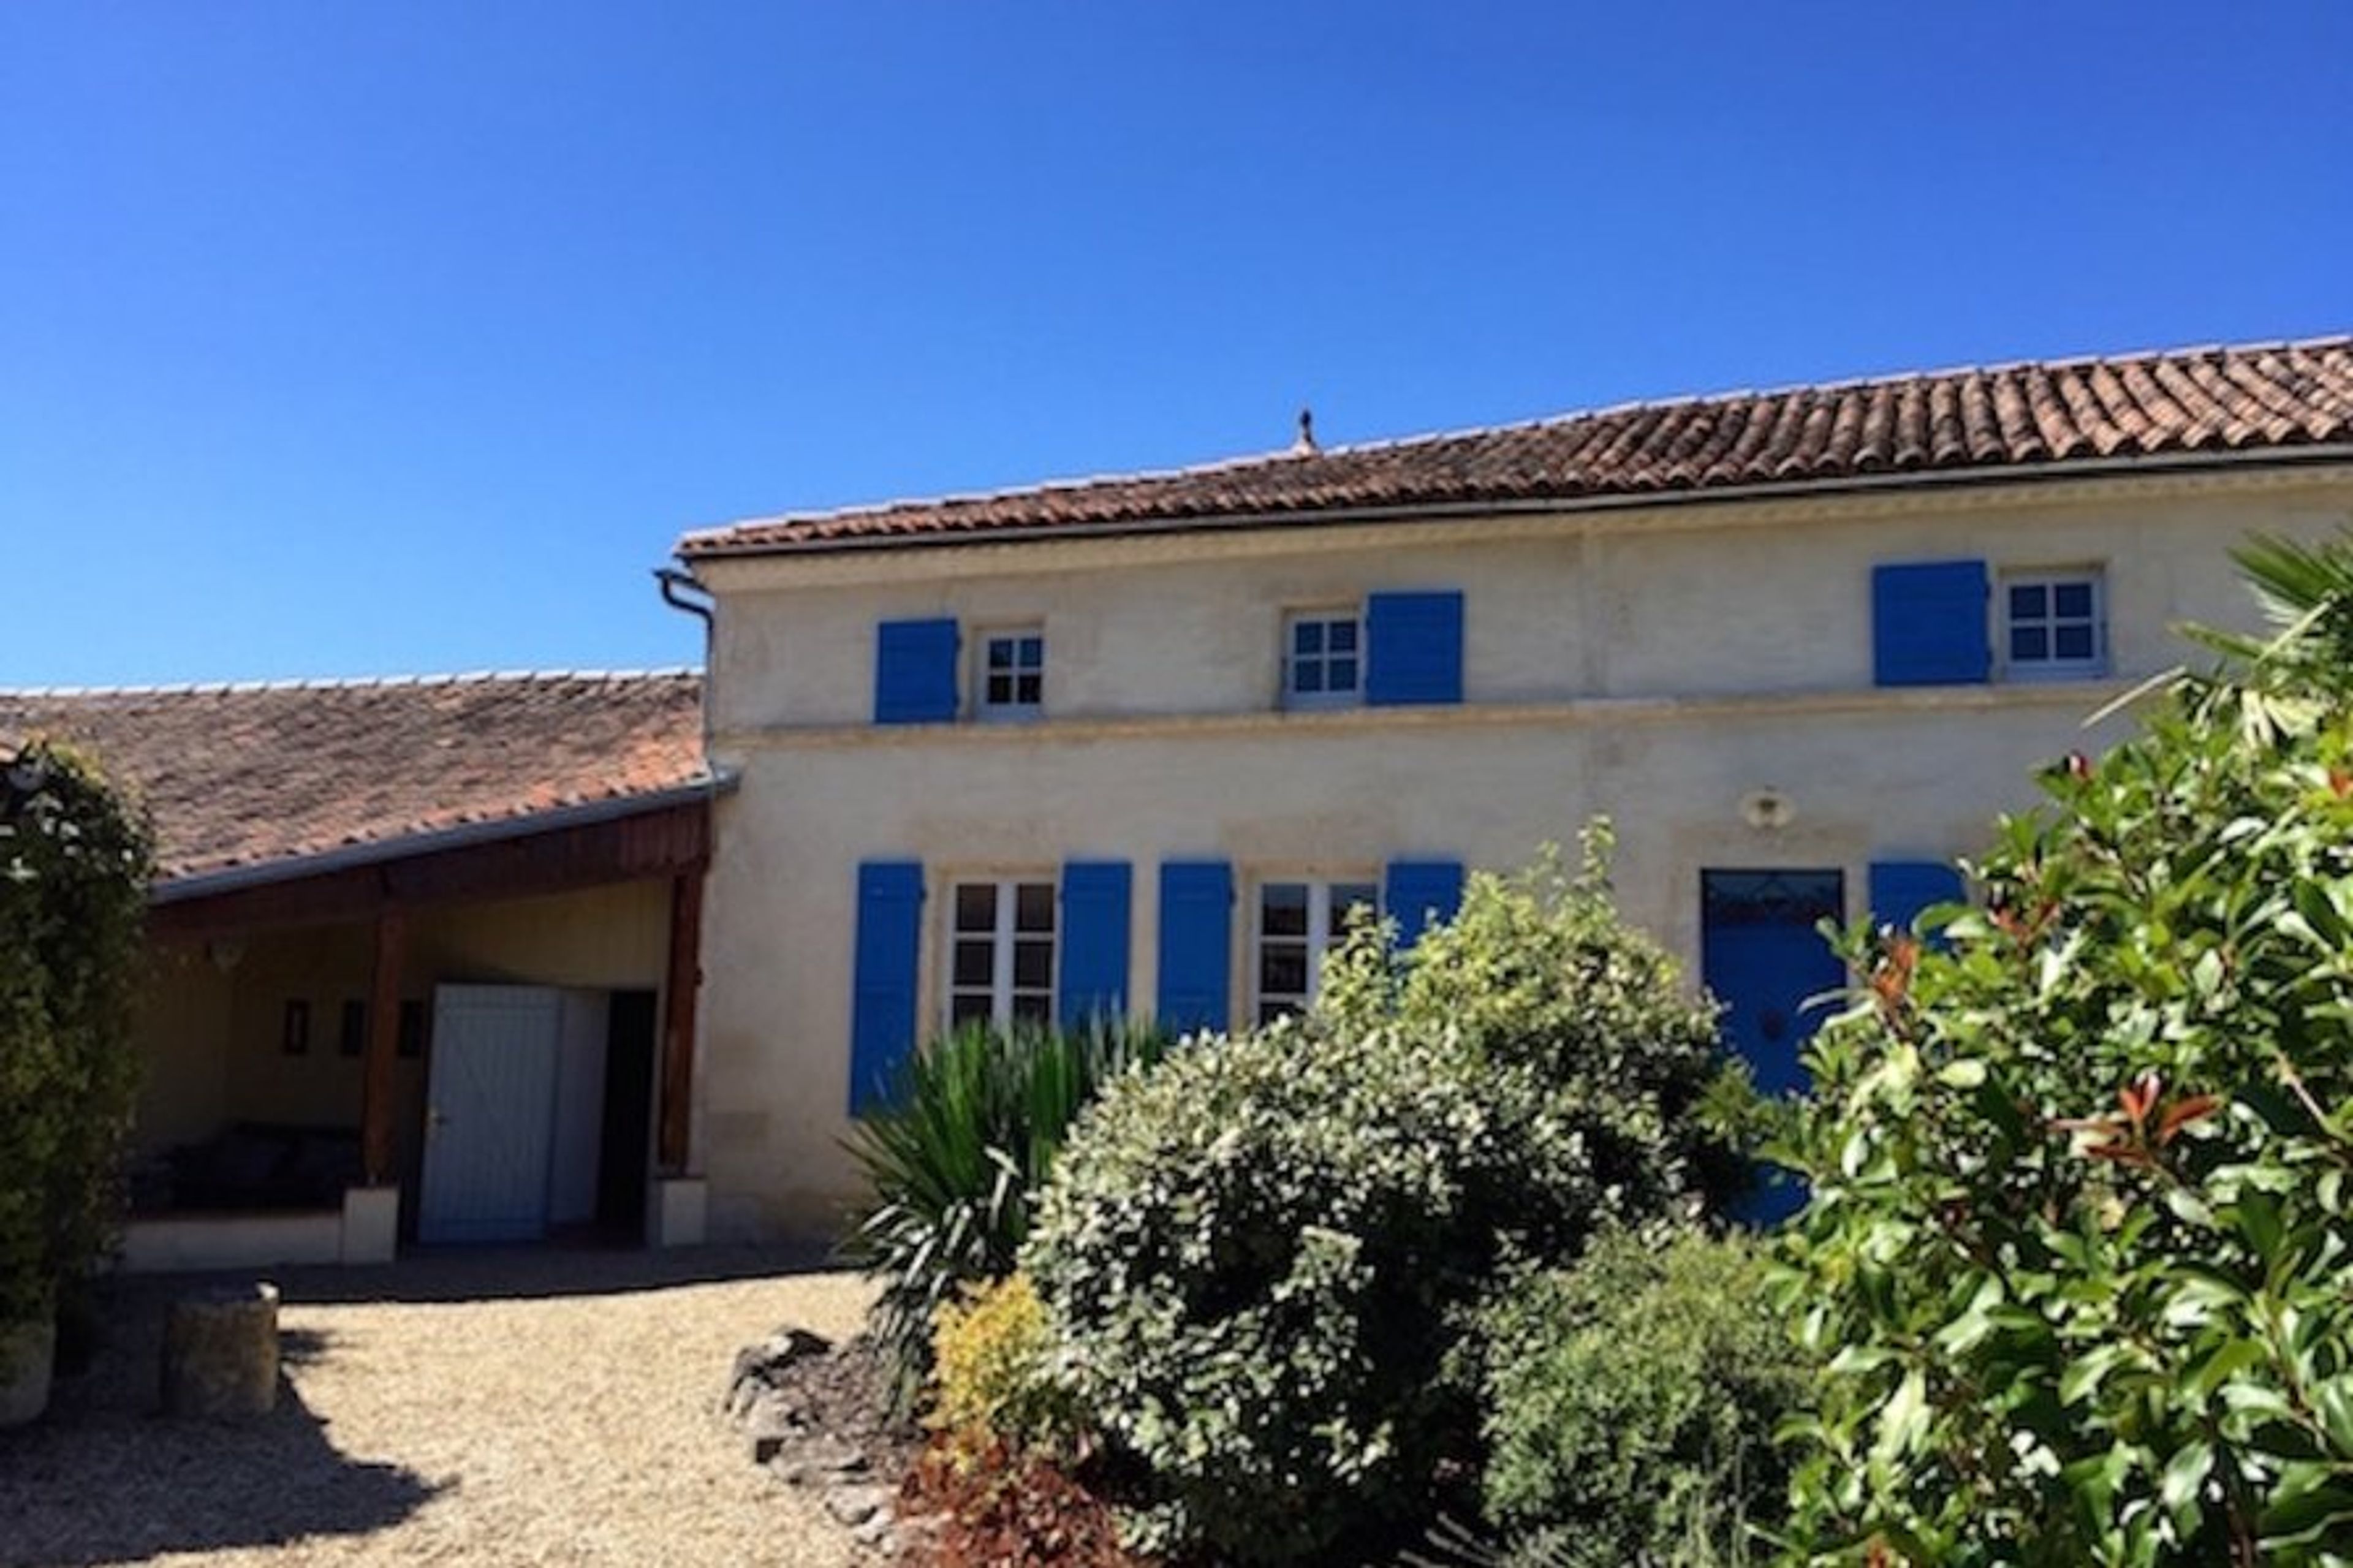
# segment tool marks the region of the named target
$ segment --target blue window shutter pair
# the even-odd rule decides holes
[[[1160,870],[1156,1017],[1163,1026],[1180,1033],[1226,1029],[1229,1024],[1234,877],[1229,863],[1220,860],[1164,861]]]
[[[1991,651],[1988,624],[1990,582],[1987,564],[1981,559],[1877,566],[1873,573],[1873,661],[1875,684],[1884,686],[1985,683],[1991,674]]]
[[[923,868],[917,861],[867,861],[859,867],[849,1098],[852,1115],[889,1099],[916,1044],[919,1001],[917,991],[922,937]],[[1076,1026],[1093,1016],[1120,1016],[1126,1005],[1131,872],[1125,861],[1071,861],[1063,868],[1061,928],[1063,949],[1057,1009],[1063,1023]]]
[[[1873,921],[1909,932],[1920,913],[1934,905],[1966,901],[1966,891],[1961,873],[1954,866],[1939,861],[1874,861],[1869,868],[1869,902]]]
[[[1367,654],[1364,700],[1370,705],[1459,704],[1463,700],[1463,595],[1459,591],[1375,593],[1367,597],[1366,607]]]
[[[914,861],[867,861],[859,866],[850,1058],[849,1110],[854,1115],[889,1098],[913,1047],[916,1035],[918,969],[923,891],[922,865]]]
[[[873,721],[879,724],[952,721],[958,715],[958,625],[953,617],[881,622],[878,627]]]
[[[1382,904],[1388,917],[1397,923],[1398,948],[1410,948],[1431,924],[1451,921],[1460,907],[1465,871],[1460,860],[1392,860],[1386,868]]]
[[[1071,861],[1063,867],[1060,930],[1062,946],[1057,1014],[1064,1027],[1079,1027],[1093,1017],[1120,1018],[1127,1011],[1127,996],[1132,874],[1127,861]]]

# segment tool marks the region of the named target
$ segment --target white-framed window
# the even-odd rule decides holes
[[[1005,1026],[1018,1021],[1051,1022],[1057,966],[1057,893],[1050,878],[957,879],[951,888],[947,974],[947,1019],[951,1026],[981,1021]]]
[[[2005,574],[2002,578],[2002,646],[2005,672],[2014,679],[2073,679],[2105,674],[2107,659],[2102,575],[2095,568]]]
[[[1327,880],[1266,880],[1258,885],[1255,900],[1252,947],[1253,1011],[1259,1024],[1304,1011],[1315,998],[1324,954],[1347,932],[1351,910],[1360,909],[1371,916],[1378,913],[1378,890],[1376,879],[1366,878]]]
[[[980,665],[976,682],[975,713],[984,719],[1030,719],[1041,713],[1045,638],[1042,627],[1033,626],[985,631],[980,635]]]
[[[1282,669],[1282,705],[1292,709],[1319,709],[1355,706],[1363,700],[1365,629],[1358,607],[1295,610],[1285,616]]]

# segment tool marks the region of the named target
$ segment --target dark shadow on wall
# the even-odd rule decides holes
[[[0,1565],[98,1564],[143,1561],[161,1554],[274,1545],[310,1537],[361,1537],[398,1524],[443,1488],[406,1468],[339,1452],[282,1373],[276,1410],[249,1425],[233,1426],[165,1418],[159,1412],[158,1384],[163,1310],[172,1292],[143,1284],[108,1289],[100,1302],[101,1340],[87,1371],[58,1380],[47,1416],[26,1427],[0,1433]],[[291,1367],[332,1352],[328,1338],[311,1331],[281,1336],[281,1363]]]

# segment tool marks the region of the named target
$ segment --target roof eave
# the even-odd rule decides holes
[[[2222,450],[1994,464],[1674,490],[1630,491],[1577,496],[1550,496],[1152,516],[1080,523],[1034,523],[818,539],[728,542],[721,531],[685,537],[674,552],[686,564],[778,556],[814,556],[1151,535],[1532,513],[1579,514],[1670,506],[1729,505],[1774,499],[1872,494],[1918,489],[2033,483],[2271,466],[2280,467],[2353,461],[2353,442],[2335,441]]]

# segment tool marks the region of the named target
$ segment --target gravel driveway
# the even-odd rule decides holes
[[[275,1415],[248,1428],[181,1425],[155,1414],[162,1307],[191,1277],[121,1281],[108,1309],[108,1345],[90,1373],[63,1382],[43,1423],[0,1436],[0,1563],[144,1563],[283,1565],[317,1563],[849,1564],[854,1552],[813,1500],[750,1465],[740,1439],[714,1413],[735,1349],[787,1322],[838,1338],[854,1331],[868,1297],[860,1282],[799,1256],[739,1247],[676,1252],[506,1252],[415,1258],[387,1268],[277,1270],[286,1380]]]

